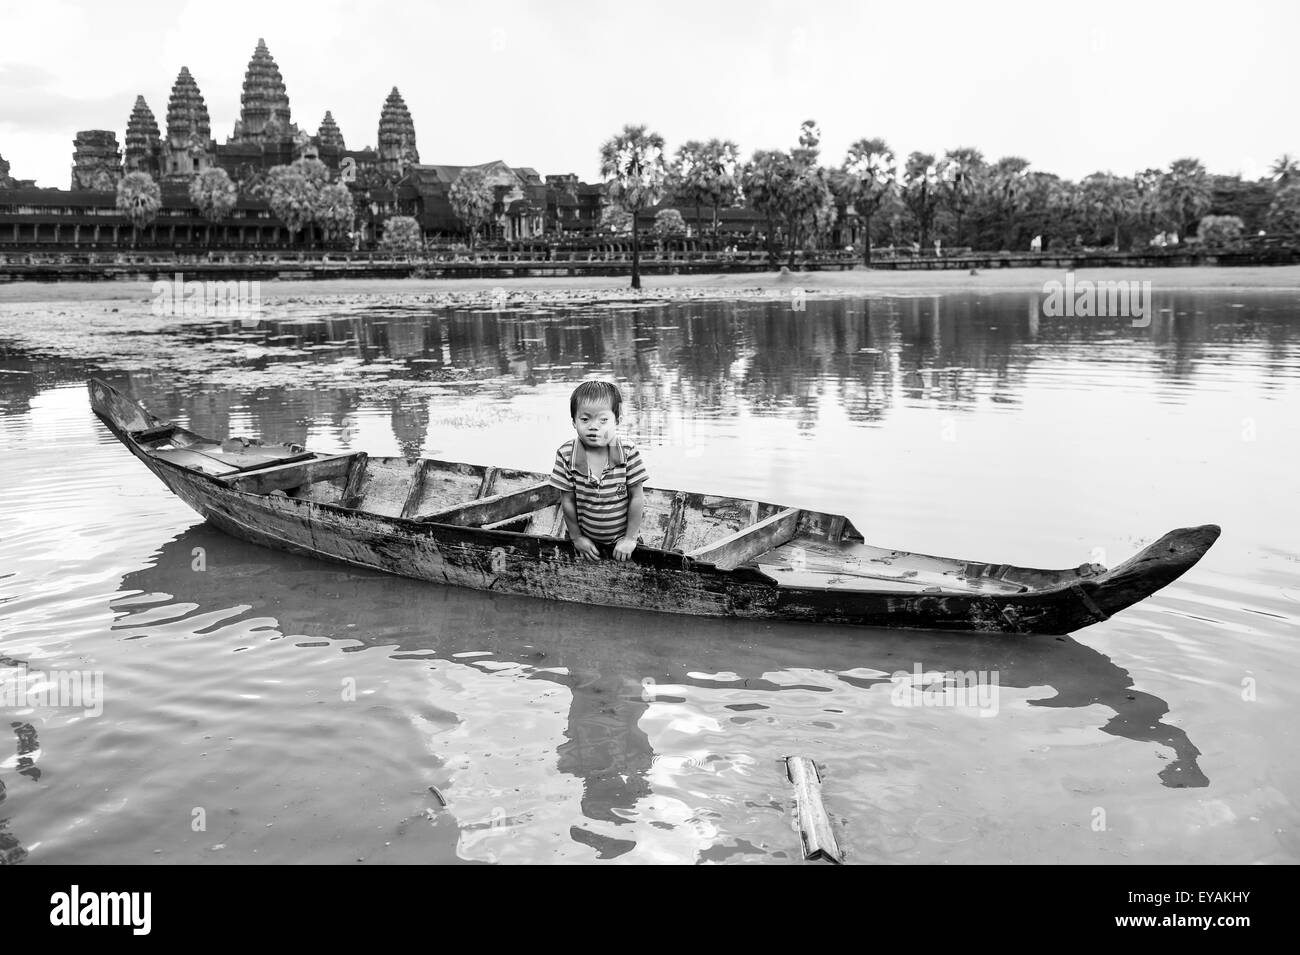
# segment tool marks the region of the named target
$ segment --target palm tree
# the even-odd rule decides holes
[[[346,185],[339,182],[325,185],[318,194],[313,219],[320,226],[323,237],[326,241],[338,240],[352,230],[355,222],[355,208],[352,194]]]
[[[1273,164],[1270,171],[1275,182],[1280,186],[1285,186],[1300,180],[1300,161],[1288,153],[1283,153]]]
[[[1081,184],[1082,196],[1090,223],[1102,226],[1113,233],[1114,248],[1118,251],[1121,246],[1121,225],[1135,212],[1138,197],[1132,181],[1108,172],[1096,172],[1084,178]]]
[[[966,212],[985,184],[983,176],[985,166],[982,153],[973,147],[959,147],[947,151],[938,165],[938,172],[945,200],[955,219],[955,245],[962,245],[964,237],[963,223]]]
[[[133,225],[133,248],[136,246],[140,229],[154,221],[162,204],[161,191],[158,185],[148,173],[138,171],[126,174],[117,184],[116,195],[116,207]]]
[[[1135,174],[1132,181],[1135,197],[1134,214],[1138,221],[1149,230],[1162,227],[1163,219],[1160,185],[1164,174],[1160,169],[1149,168]]]
[[[720,208],[724,206],[730,207],[740,200],[741,195],[739,173],[739,146],[730,140],[719,140],[715,138],[708,141],[704,148],[704,161],[707,165],[708,195],[712,209],[713,217],[712,227],[714,236],[718,233],[718,213]]]
[[[1212,193],[1208,175],[1202,163],[1194,158],[1183,158],[1173,162],[1161,180],[1159,191],[1162,209],[1167,220],[1176,231],[1183,235],[1188,223],[1198,220],[1209,208],[1212,202]]]
[[[827,170],[816,165],[796,165],[793,176],[784,194],[783,213],[792,233],[792,241],[789,247],[789,265],[793,267],[796,248],[803,244],[803,238],[810,233],[817,239],[832,224],[834,215],[834,203]]]
[[[764,216],[766,224],[768,258],[772,263],[776,262],[773,232],[775,218],[784,215],[787,203],[787,195],[791,189],[795,173],[791,159],[786,153],[778,150],[759,150],[754,153],[750,161],[743,169],[742,178],[743,190],[750,207]]]
[[[631,288],[641,289],[639,265],[639,213],[663,199],[667,170],[664,158],[664,139],[659,133],[648,132],[645,125],[625,125],[623,131],[605,142],[601,147],[600,175],[605,180],[609,197],[632,215],[633,261]]]
[[[190,198],[207,222],[207,244],[211,245],[213,224],[225,218],[235,206],[238,196],[236,188],[225,170],[215,167],[206,170],[190,182],[188,191]]]
[[[921,248],[926,247],[936,211],[938,196],[937,188],[939,179],[934,155],[915,151],[909,155],[905,168],[903,184],[903,201],[917,223]]]
[[[475,248],[477,237],[483,223],[490,218],[495,204],[495,191],[483,170],[472,168],[464,168],[458,175],[449,188],[448,198],[454,213],[466,226],[469,232],[471,251]]]
[[[859,139],[850,146],[837,178],[837,183],[843,196],[852,207],[863,224],[864,242],[864,265],[869,266],[871,261],[871,219],[887,199],[896,192],[898,186],[895,155],[884,139]]]
[[[1029,164],[1028,160],[1013,156],[999,159],[989,171],[989,191],[1003,224],[1003,248],[1011,249],[1016,243],[1016,222],[1024,200]]]
[[[710,198],[708,179],[708,166],[705,154],[705,144],[692,139],[679,147],[669,173],[668,188],[675,201],[694,206],[696,214],[694,221],[698,230],[701,206]]]

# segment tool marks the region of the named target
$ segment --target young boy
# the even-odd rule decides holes
[[[637,448],[630,442],[620,440],[615,431],[620,419],[621,393],[613,383],[592,380],[581,383],[571,395],[570,410],[576,437],[562,444],[557,452],[550,483],[562,491],[562,512],[576,551],[588,560],[600,559],[600,546],[612,544],[614,560],[627,561],[635,548],[642,518],[643,485],[648,477]]]

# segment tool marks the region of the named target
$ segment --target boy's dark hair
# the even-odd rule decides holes
[[[573,392],[570,399],[571,419],[576,417],[578,407],[583,403],[602,404],[609,404],[616,420],[620,418],[621,400],[621,394],[617,386],[610,382],[599,380],[588,380],[580,384]]]

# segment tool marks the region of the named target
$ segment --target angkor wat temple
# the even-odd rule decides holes
[[[84,130],[75,135],[70,190],[36,189],[32,181],[11,179],[8,165],[0,157],[0,246],[43,244],[90,246],[113,244],[122,237],[117,225],[107,234],[117,184],[126,173],[143,171],[161,183],[164,207],[152,232],[153,243],[192,245],[206,238],[206,225],[190,202],[187,189],[191,179],[211,167],[225,170],[239,190],[240,200],[228,219],[215,227],[223,244],[254,247],[287,244],[291,239],[255,192],[271,168],[305,158],[319,159],[330,171],[330,179],[346,183],[356,199],[361,227],[372,240],[385,217],[396,214],[415,215],[427,236],[458,237],[466,232],[447,200],[449,187],[464,167],[420,163],[413,117],[396,86],[380,107],[376,147],[348,149],[342,132],[328,110],[313,135],[293,122],[285,81],[265,42],[260,38],[244,75],[240,115],[224,145],[213,139],[207,103],[194,76],[183,65],[172,87],[165,117],[165,135],[144,96],[137,96],[126,123],[122,149],[113,130]],[[497,195],[496,214],[488,229],[491,237],[514,240],[564,232],[591,232],[599,222],[602,189],[579,182],[575,175],[541,177],[532,167],[511,167],[499,160],[473,167],[484,170]]]

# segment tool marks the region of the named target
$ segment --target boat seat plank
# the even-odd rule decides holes
[[[497,478],[492,469],[478,465],[432,459],[422,459],[411,464],[403,486],[405,491],[396,502],[396,509],[380,512],[406,518],[453,506],[479,497],[485,484]],[[362,509],[372,510],[368,500]]]
[[[729,570],[778,547],[793,538],[803,512],[797,508],[787,508],[719,540],[697,548],[686,555],[696,560],[713,563],[716,567]]]
[[[179,448],[170,448],[151,452],[153,456],[177,465],[213,475],[221,475],[235,473],[238,469],[236,464],[223,462],[209,455],[196,452],[192,450]]]
[[[221,479],[238,490],[258,494],[267,494],[276,490],[285,490],[314,482],[345,477],[354,458],[354,454],[341,454],[314,458],[310,460],[272,466],[244,473],[229,473]]]
[[[501,521],[559,503],[560,491],[548,482],[539,482],[521,490],[492,496],[421,514],[413,518],[418,521],[451,524],[459,526],[478,526]]]

